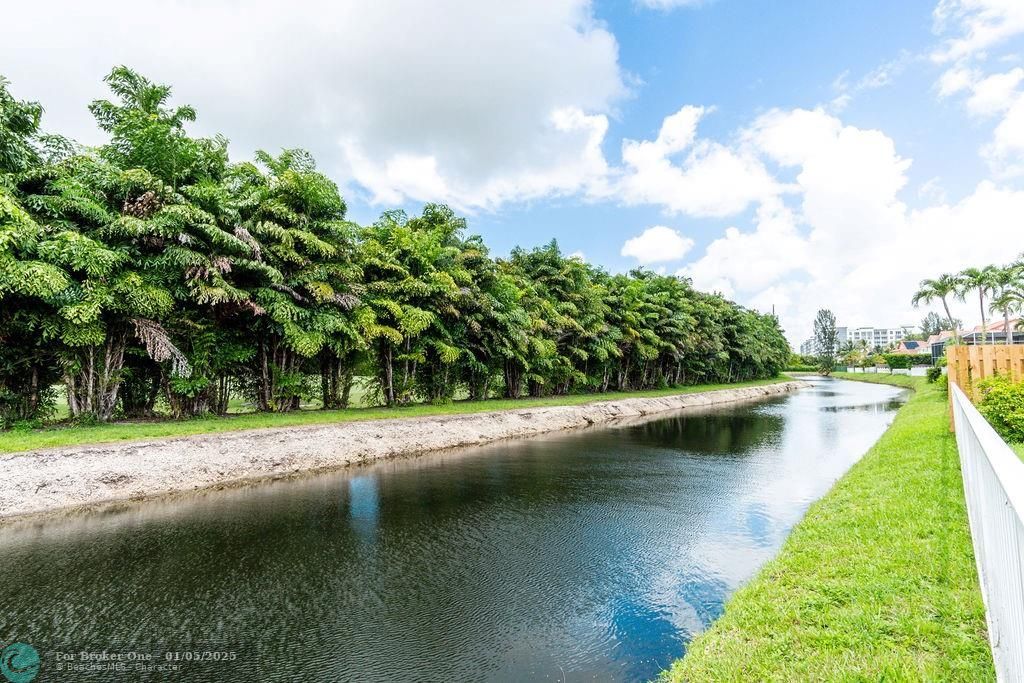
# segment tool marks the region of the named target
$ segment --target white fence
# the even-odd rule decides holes
[[[986,610],[990,642],[999,681],[1013,682],[1024,681],[1024,464],[984,419],[957,385],[951,382],[949,388],[951,393],[957,443],[960,454],[966,499],[979,577]]]
[[[851,367],[847,370],[852,373],[898,374],[917,376],[925,376],[930,366],[914,366],[909,369],[897,369],[891,370],[887,368],[880,368],[876,366],[870,366],[865,368],[859,367]]]

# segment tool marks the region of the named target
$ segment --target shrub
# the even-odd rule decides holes
[[[808,366],[817,367],[817,358],[812,355],[790,354],[789,365],[804,366]]]
[[[933,366],[935,367],[930,367],[927,371],[926,375],[928,383],[935,383],[942,375],[942,368],[938,366]]]
[[[1009,378],[997,375],[980,382],[978,387],[981,392],[980,411],[1000,435],[1008,441],[1020,442],[1024,441],[1024,383],[1013,383]]]
[[[881,355],[885,362],[891,369],[908,369],[916,365],[931,365],[931,356],[903,354],[888,353]]]

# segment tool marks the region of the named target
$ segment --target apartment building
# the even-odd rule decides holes
[[[898,326],[900,327],[878,328],[869,326],[854,328],[850,333],[849,338],[855,346],[860,346],[862,341],[870,349],[880,348],[884,349],[897,344],[902,340],[914,332],[916,326],[910,325]]]
[[[815,338],[811,337],[800,344],[800,355],[814,356],[819,355],[819,350]],[[837,334],[837,340],[836,353],[845,344],[848,338],[848,328],[844,326],[837,326],[836,330]]]
[[[916,326],[910,325],[896,327],[878,328],[869,326],[859,327],[851,329],[845,326],[837,326],[837,351],[849,341],[856,347],[865,346],[870,350],[878,349],[885,349],[895,345],[914,332]],[[812,356],[819,355],[819,350],[815,340],[812,336],[800,344],[800,354]]]

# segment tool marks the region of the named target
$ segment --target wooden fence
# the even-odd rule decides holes
[[[979,399],[977,385],[980,381],[997,374],[1009,377],[1015,382],[1024,381],[1024,344],[991,344],[987,345],[957,345],[946,347],[949,381],[957,384],[975,403]]]

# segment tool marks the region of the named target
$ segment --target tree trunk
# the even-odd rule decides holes
[[[394,383],[394,371],[392,357],[393,354],[391,344],[386,340],[381,341],[380,355],[381,369],[383,373],[383,390],[386,403],[389,407],[394,406],[396,402],[395,398]]]
[[[73,417],[77,419],[85,418],[100,421],[109,421],[114,414],[121,382],[121,374],[124,364],[124,353],[127,340],[127,332],[123,330],[110,331],[104,346],[93,346],[74,350],[74,364],[65,373],[69,409]]]
[[[984,343],[986,339],[987,335],[986,322],[985,318],[984,305],[984,290],[979,287],[979,303],[981,315],[982,337],[982,342]]]
[[[515,399],[519,398],[521,394],[521,376],[520,371],[513,361],[507,360],[504,365],[505,395],[506,398]]]
[[[230,378],[226,375],[222,375],[217,380],[218,383],[217,398],[215,405],[215,413],[222,416],[227,414],[229,405],[231,391],[230,386]]]
[[[212,390],[209,387],[192,396],[177,393],[171,390],[170,385],[165,385],[165,393],[172,416],[176,419],[181,419],[204,416],[210,412]]]
[[[325,350],[321,352],[320,365],[321,387],[321,399],[322,409],[328,410],[340,408],[340,362],[332,352]]]
[[[293,381],[301,369],[299,356],[285,345],[282,340],[274,335],[266,335],[259,343],[259,358],[260,374],[258,379],[257,398],[259,411],[284,412],[299,409],[301,398],[299,390],[293,390]]]
[[[260,411],[268,412],[272,410],[272,381],[271,377],[269,353],[265,339],[261,339],[259,346],[260,369],[259,386],[257,394],[257,404]]]
[[[39,376],[38,367],[33,366],[31,371],[30,388],[29,396],[27,398],[27,410],[24,412],[28,415],[34,415],[39,405]]]
[[[342,388],[340,404],[340,409],[345,409],[349,408],[351,392],[353,381],[353,370],[349,367],[344,370],[342,374]]]
[[[952,331],[955,343],[959,343],[959,331],[952,315],[951,314],[946,297],[942,297],[942,301],[950,326],[951,331]]]

